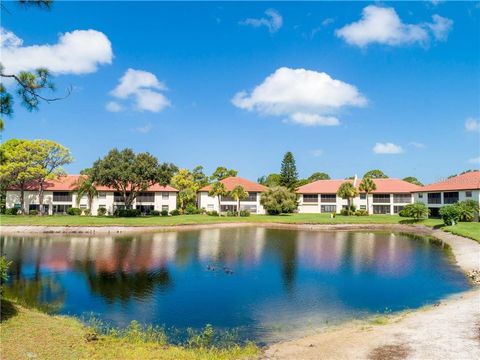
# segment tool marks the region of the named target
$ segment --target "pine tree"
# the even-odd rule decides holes
[[[290,189],[293,189],[298,179],[298,175],[293,154],[291,152],[287,152],[284,156],[281,166],[280,179],[280,185],[284,186]]]

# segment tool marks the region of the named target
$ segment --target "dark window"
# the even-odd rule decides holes
[[[397,206],[399,205],[392,207],[394,208],[393,210],[394,214],[398,214],[404,207],[405,206]]]
[[[466,197],[472,197],[472,191],[466,191],[465,194]]]
[[[250,212],[251,213],[256,214],[257,212],[257,206],[255,205],[243,205],[243,203],[240,207],[240,210],[246,210]]]
[[[53,201],[60,202],[71,202],[72,200],[72,193],[70,192],[53,192]]]
[[[396,203],[410,203],[411,201],[411,194],[394,194],[393,197],[393,202]]]
[[[122,193],[118,192],[114,192],[114,202],[123,202],[123,198]],[[130,193],[127,193],[127,197],[129,194]]]
[[[154,209],[154,205],[136,205],[136,209],[140,211],[141,214],[145,215],[149,215],[151,211],[155,210]]]
[[[390,194],[373,194],[373,203],[390,203]]]
[[[247,201],[256,202],[257,200],[257,193],[255,192],[249,192],[248,194],[248,198],[242,201]]]
[[[459,193],[457,192],[444,192],[444,204],[453,204],[459,201]]]
[[[418,196],[419,198],[423,198],[423,194],[420,193]]]
[[[321,213],[335,213],[336,211],[336,205],[321,205]]]
[[[390,206],[388,205],[373,205],[373,214],[390,214]]]
[[[39,205],[37,204],[29,204],[29,211],[35,210],[33,211],[39,211]]]
[[[142,192],[144,193],[139,193],[139,194],[136,199],[137,202],[154,202],[154,200],[155,196],[153,192]]]
[[[67,210],[73,206],[69,205],[53,205],[53,214],[66,214]]]
[[[336,194],[321,194],[321,202],[324,203],[336,203]]]
[[[318,194],[303,194],[303,202],[306,203],[318,203]]]
[[[428,204],[441,204],[441,193],[428,193]]]
[[[235,205],[221,205],[220,210],[222,212],[232,211],[236,211],[237,210],[237,206]]]
[[[366,199],[366,193],[360,193],[359,195],[360,199],[363,199],[361,200]]]
[[[229,196],[221,196],[221,201],[236,201],[236,200]]]

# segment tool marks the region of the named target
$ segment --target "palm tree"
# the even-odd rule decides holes
[[[216,196],[218,200],[218,210],[219,216],[221,213],[221,196],[226,196],[228,193],[223,183],[219,181],[213,183],[209,192],[208,193],[209,196],[214,197]]]
[[[359,190],[365,192],[366,196],[367,204],[367,212],[369,215],[369,194],[377,189],[375,182],[369,177],[367,177],[363,179],[359,187]]]
[[[348,182],[343,182],[340,186],[337,192],[337,196],[341,197],[343,199],[347,199],[348,205],[347,214],[350,215],[351,211],[351,200],[357,196],[358,192],[356,188],[354,187],[352,183]]]
[[[238,185],[229,193],[230,197],[231,197],[237,201],[237,216],[240,216],[240,201],[245,199],[248,198],[249,194],[248,193],[244,188],[243,186],[239,185]]]
[[[76,187],[75,191],[77,195],[76,203],[77,201],[77,206],[79,206],[80,201],[83,196],[87,196],[89,208],[92,212],[93,198],[98,195],[98,192],[93,181],[90,177],[80,176],[76,183]]]

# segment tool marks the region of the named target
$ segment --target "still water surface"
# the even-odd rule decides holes
[[[117,326],[125,326],[132,320],[184,330],[189,327],[198,329],[209,323],[220,329],[237,329],[242,338],[263,342],[273,341],[296,335],[306,334],[313,329],[351,319],[379,313],[417,307],[438,301],[441,297],[468,289],[468,282],[457,266],[453,265],[446,250],[422,237],[387,232],[332,232],[274,229],[259,227],[215,228],[190,231],[166,232],[124,236],[5,236],[1,238],[1,250],[13,262],[7,292],[54,313],[82,316],[92,314]]]

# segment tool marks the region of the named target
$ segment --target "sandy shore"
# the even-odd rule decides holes
[[[324,330],[315,335],[276,344],[266,349],[263,359],[293,359],[297,360],[308,359],[368,359],[377,360],[420,359],[424,360],[435,359],[480,359],[480,288],[476,287],[472,290],[445,300],[436,305],[410,312],[390,316],[385,325],[375,325],[365,322],[351,322],[339,327]],[[2,235],[13,234],[77,234],[92,235],[162,231],[193,230],[207,228],[223,228],[245,226],[257,226],[288,229],[334,231],[369,230],[383,230],[432,236],[448,244],[451,248],[457,263],[466,273],[480,269],[480,244],[475,241],[424,226],[381,224],[377,225],[369,224],[314,225],[302,224],[252,223],[228,223],[224,224],[210,224],[146,227],[127,227],[115,226],[93,227],[29,226],[2,226]]]

